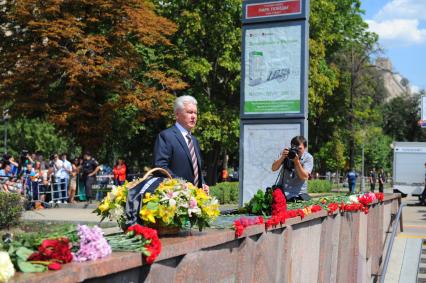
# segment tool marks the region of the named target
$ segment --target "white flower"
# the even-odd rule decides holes
[[[0,251],[0,282],[6,282],[11,278],[14,276],[15,272],[14,267],[7,252],[2,251],[1,253]]]
[[[176,206],[176,200],[172,199],[169,199],[169,206]]]
[[[110,210],[110,214],[109,216],[110,220],[114,221],[118,221],[124,214],[124,210],[122,206],[116,206],[114,209]]]
[[[358,198],[356,195],[351,195],[350,197],[349,195],[349,200],[351,203],[355,203],[355,204],[359,203]]]
[[[197,206],[193,208],[189,208],[188,211],[188,215],[190,216],[194,214],[197,215],[201,215],[201,209]]]

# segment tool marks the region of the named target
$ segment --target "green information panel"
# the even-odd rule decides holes
[[[246,29],[245,34],[244,57],[244,68],[245,72],[244,81],[244,102],[243,104],[244,114],[258,114],[301,113],[301,87],[302,81],[301,77],[302,71],[302,25],[290,25],[284,26]]]

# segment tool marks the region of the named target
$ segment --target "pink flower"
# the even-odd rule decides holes
[[[74,254],[74,260],[79,262],[98,259],[99,258],[103,258],[111,253],[111,248],[106,240],[103,236],[103,232],[100,228],[96,226],[92,228],[85,225],[78,226],[78,234],[80,238],[80,247],[79,251]]]
[[[194,208],[197,207],[197,203],[196,199],[192,197],[190,200],[190,201],[189,205],[192,210]]]

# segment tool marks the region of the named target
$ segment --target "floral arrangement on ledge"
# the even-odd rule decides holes
[[[111,248],[103,235],[102,231],[98,226],[90,227],[83,225],[77,227],[77,230],[57,232],[49,234],[25,233],[14,236],[7,233],[0,243],[0,282],[6,282],[12,277],[16,270],[26,273],[31,272],[43,272],[49,270],[57,270],[61,269],[63,264],[69,263],[72,261],[87,261],[105,257],[111,253]]]
[[[139,214],[143,224],[152,227],[168,227],[189,228],[195,225],[201,230],[215,220],[220,213],[219,204],[216,198],[208,195],[201,189],[195,187],[195,186],[180,179],[167,179],[160,184],[153,194],[147,192],[144,197],[142,206]],[[94,211],[102,216],[102,220],[108,218],[113,221],[117,221],[122,228],[126,222],[125,211],[126,201],[129,187],[139,180],[132,182],[113,188]]]
[[[338,208],[341,213],[346,212],[355,212],[359,211],[368,214],[369,210],[369,207],[374,201],[383,202],[384,198],[384,194],[379,192],[375,194],[371,192],[359,195],[352,195],[343,197],[323,198],[313,201],[292,203],[287,206],[286,200],[281,189],[277,188],[272,193],[271,216],[265,220],[265,228],[275,227],[280,224],[284,224],[286,220],[290,218],[299,217],[302,219],[307,215],[318,212],[323,210],[328,211],[328,215],[332,215]],[[242,218],[234,221],[234,228],[236,237],[240,237],[243,233],[245,228],[252,225],[263,224],[263,217],[261,221],[245,220]]]
[[[167,179],[160,184],[153,194],[147,193],[145,195],[140,213],[141,221],[148,226],[160,226],[170,227],[189,228],[197,225],[200,231],[205,227],[209,227],[209,225],[220,213],[219,204],[216,198],[208,195],[205,191],[195,186],[180,179]]]

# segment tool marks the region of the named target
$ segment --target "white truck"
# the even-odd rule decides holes
[[[393,188],[394,192],[402,193],[403,196],[406,195],[420,196],[425,188],[425,175],[426,171],[425,167],[426,159],[426,142],[394,142],[393,145],[394,154],[393,163]]]

